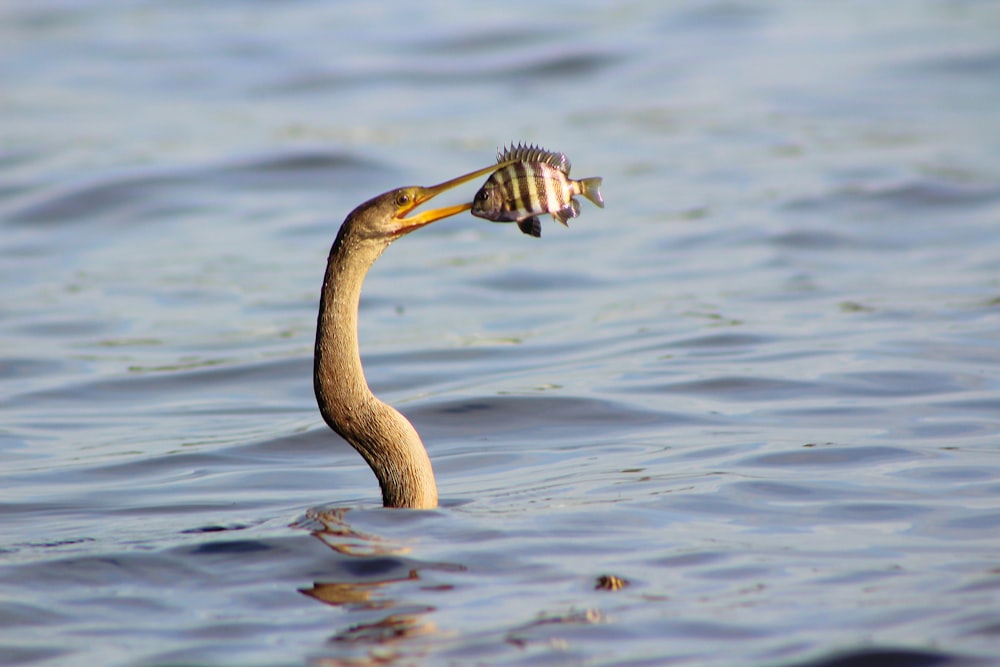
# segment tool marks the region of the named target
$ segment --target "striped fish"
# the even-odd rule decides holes
[[[548,151],[535,145],[519,145],[506,147],[498,153],[498,163],[517,161],[493,172],[475,197],[471,211],[472,215],[496,222],[515,222],[523,233],[536,237],[541,236],[541,224],[538,216],[547,213],[564,225],[579,214],[581,208],[573,196],[582,195],[603,209],[604,203],[600,188],[602,178],[596,177],[574,180],[569,177],[571,167],[568,158],[562,153]]]

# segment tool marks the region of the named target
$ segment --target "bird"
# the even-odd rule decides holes
[[[356,449],[374,472],[380,486],[384,506],[395,508],[432,509],[438,506],[438,492],[431,462],[419,434],[407,418],[374,395],[367,383],[360,358],[357,327],[359,302],[363,283],[369,269],[393,241],[431,223],[470,210],[471,202],[411,214],[416,208],[445,191],[493,171],[502,165],[495,164],[430,187],[410,186],[391,190],[362,203],[346,216],[331,247],[321,291],[314,354],[314,389],[320,412],[327,425]]]

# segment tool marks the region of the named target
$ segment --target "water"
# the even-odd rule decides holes
[[[1000,167],[999,8],[992,2],[747,2],[512,4],[100,2],[7,3],[0,11],[0,461],[0,663],[7,665],[874,665],[983,664],[1000,653]],[[409,415],[428,445],[442,496],[441,510],[420,513],[382,510],[375,480],[358,455],[322,425],[312,395],[311,356],[318,292],[328,248],[344,215],[366,197],[405,183],[432,184],[488,164],[500,143],[533,140],[571,155],[575,176],[603,175],[607,209],[589,205],[567,230],[546,219],[540,241],[465,215],[438,223],[391,246],[366,280],[360,324],[365,365],[374,391]],[[472,197],[472,183],[447,201]]]

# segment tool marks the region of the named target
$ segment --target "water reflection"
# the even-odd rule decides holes
[[[304,529],[347,561],[339,559],[336,577],[314,581],[311,587],[298,589],[300,593],[326,605],[342,609],[355,619],[330,637],[327,642],[336,648],[337,655],[319,659],[317,664],[345,666],[409,664],[415,659],[440,650],[458,635],[452,630],[443,630],[429,618],[438,608],[413,599],[412,592],[449,591],[454,587],[449,584],[429,584],[421,581],[421,569],[464,573],[469,569],[463,564],[419,561],[406,556],[411,549],[383,537],[358,530],[348,522],[349,508],[312,508],[292,526]],[[615,625],[613,618],[600,608],[571,606],[565,609],[540,611],[532,618],[506,628],[498,639],[515,650],[544,650],[565,651],[595,626],[610,627]],[[631,584],[628,580],[616,574],[606,573],[591,579],[590,588],[616,596]],[[359,651],[358,655],[344,655],[344,651]]]
[[[408,548],[391,544],[376,536],[357,531],[348,523],[346,519],[349,508],[339,507],[335,508],[313,508],[307,511],[305,515],[292,524],[293,528],[309,530],[312,535],[337,552],[349,556],[366,556],[403,554],[409,552]]]
[[[348,508],[314,508],[292,526],[308,529],[313,536],[339,554],[359,559],[354,566],[345,569],[356,577],[349,580],[315,581],[311,587],[299,589],[300,593],[331,607],[342,607],[353,613],[373,612],[375,620],[363,620],[335,633],[328,641],[338,644],[355,644],[368,649],[367,655],[358,657],[325,657],[318,660],[318,664],[333,666],[391,665],[423,656],[428,650],[413,645],[412,640],[441,634],[437,626],[425,617],[436,609],[426,605],[403,604],[401,585],[420,581],[420,565],[404,561],[397,556],[410,552],[409,548],[394,544],[380,537],[355,530],[347,521]],[[461,565],[444,565],[444,569],[465,570]],[[435,569],[442,569],[442,564],[434,564]]]

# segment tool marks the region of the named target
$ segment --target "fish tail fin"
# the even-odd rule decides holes
[[[604,198],[600,191],[600,187],[603,181],[602,177],[592,177],[579,180],[580,187],[580,193],[600,208],[604,208]]]

